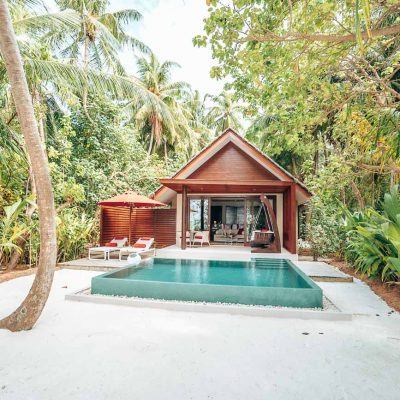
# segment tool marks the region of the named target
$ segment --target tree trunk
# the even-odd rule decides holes
[[[54,273],[56,258],[56,230],[54,200],[47,158],[41,143],[31,98],[27,83],[6,0],[0,0],[0,48],[5,64],[12,92],[13,97],[26,146],[27,152],[31,160],[35,183],[37,190],[37,200],[40,228],[40,254],[37,272],[32,287],[20,306],[11,314],[0,321],[0,328],[5,328],[13,331],[28,330],[32,328],[41,314],[49,295]]]
[[[164,154],[165,164],[168,165],[168,155],[167,144],[165,140],[164,143]]]
[[[87,71],[89,60],[89,39],[86,35],[84,43],[83,58],[83,66],[85,75],[85,79],[87,79]],[[86,81],[83,88],[82,99],[82,103],[85,113],[87,113],[87,107],[88,87],[87,83]]]
[[[396,173],[393,171],[391,171],[390,176],[390,189],[392,190],[395,185],[396,181]]]
[[[291,159],[292,169],[292,175],[295,175],[293,176],[298,177],[298,171],[296,161],[294,157],[292,155]]]
[[[328,164],[328,150],[326,140],[327,139],[323,138],[323,143],[324,149],[323,147],[324,155],[324,165],[327,166]]]
[[[365,203],[361,193],[357,186],[353,180],[352,179],[350,183],[353,193],[357,200],[358,206],[360,209],[364,209],[365,207]]]
[[[148,156],[152,155],[151,154],[151,153],[153,146],[154,137],[153,130],[151,132],[150,141],[148,149]]]

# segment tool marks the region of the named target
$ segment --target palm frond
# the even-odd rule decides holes
[[[80,16],[74,10],[66,10],[55,13],[50,13],[39,15],[29,15],[19,19],[13,20],[13,25],[17,33],[21,32],[28,33],[26,32],[42,33],[47,30],[60,31],[71,29],[78,29],[80,24]]]

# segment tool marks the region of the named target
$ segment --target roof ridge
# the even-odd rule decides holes
[[[229,127],[218,136],[212,140],[209,144],[205,146],[197,153],[193,156],[173,174],[167,179],[173,179],[185,168],[197,158],[204,152],[215,144],[219,140],[225,135],[232,134],[255,150],[258,153],[272,163],[281,171],[285,174],[295,182],[301,186],[310,193],[311,193],[304,183],[295,177],[289,172],[269,156],[262,151],[256,146],[244,137],[242,136],[233,129]],[[161,185],[150,195],[154,196],[158,191],[165,186]]]

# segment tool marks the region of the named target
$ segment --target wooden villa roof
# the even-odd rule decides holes
[[[228,128],[219,136],[197,154],[183,166],[169,179],[161,179],[162,186],[153,194],[155,199],[162,201],[167,194],[169,190],[180,192],[183,184],[198,189],[198,193],[208,190],[223,190],[231,193],[240,186],[241,190],[247,189],[248,193],[265,190],[274,191],[281,191],[286,187],[288,183],[295,183],[298,192],[306,202],[313,194],[297,179],[273,160],[248,141],[239,135],[233,129]],[[230,148],[234,148],[236,152],[241,154],[248,159],[251,166],[251,171],[236,171],[239,175],[239,179],[235,176],[225,176],[221,179],[218,175],[218,170],[216,165],[212,171],[212,162],[216,158],[213,156],[220,153]],[[225,159],[220,162],[219,167],[225,166],[232,156],[232,151],[230,155],[227,153]],[[204,176],[208,177],[206,172],[207,168],[211,168],[209,179],[205,182]],[[230,163],[230,167],[235,165]],[[209,187],[205,188],[206,183]],[[198,173],[202,170],[202,174]]]

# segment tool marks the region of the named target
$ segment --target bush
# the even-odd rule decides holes
[[[56,220],[57,226],[57,263],[79,258],[84,254],[89,243],[97,242],[97,231],[95,222],[95,218],[90,217],[77,207],[73,207],[63,209],[58,212]],[[30,246],[25,252],[26,258],[31,265],[35,265],[38,259],[40,247],[39,231],[38,226],[38,221],[35,217],[31,224]]]
[[[314,196],[310,202],[305,217],[306,221],[305,236],[305,243],[302,243],[303,248],[308,248],[311,252],[315,261],[318,257],[330,254],[339,254],[342,247],[343,239],[341,232],[341,212],[335,207],[331,205],[327,206],[322,203],[318,196]]]
[[[60,262],[78,258],[85,252],[88,243],[95,240],[95,220],[89,217],[84,213],[79,212],[76,208],[69,208],[60,212],[57,218],[57,245],[58,249],[57,256],[57,261]]]
[[[379,212],[373,209],[369,208],[362,212],[357,212],[353,214],[348,212],[346,220],[347,238],[346,256],[349,262],[358,270],[370,277],[380,276],[383,281],[400,281],[400,195],[398,186],[395,186],[390,193],[385,194],[382,206],[382,211]]]

